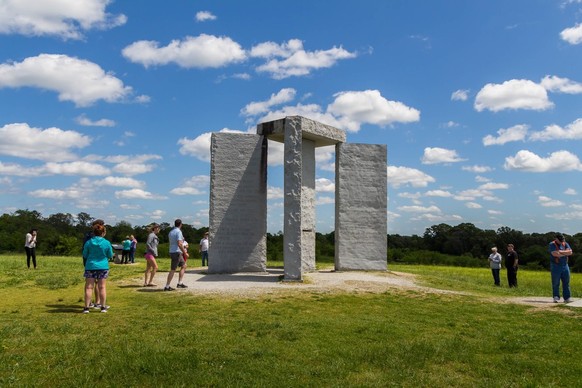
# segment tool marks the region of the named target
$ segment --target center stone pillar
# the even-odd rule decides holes
[[[334,145],[345,141],[345,132],[333,127],[299,116],[289,116],[283,119],[262,123],[257,126],[257,134],[267,137],[267,139],[284,143],[284,281],[302,281],[302,273],[315,270],[315,228],[316,224],[315,207],[315,147]]]
[[[284,126],[284,279],[290,281],[301,281],[304,265],[315,268],[314,251],[311,255],[308,251],[309,246],[315,246],[314,236],[314,228],[311,228],[311,234],[307,226],[304,231],[302,220],[305,212],[314,214],[315,210],[308,200],[303,201],[303,193],[304,169],[309,171],[308,164],[314,165],[315,155],[313,146],[304,151],[303,146],[303,141],[301,127],[297,122],[285,121]],[[313,233],[313,243],[309,242],[311,235]],[[307,252],[306,258],[302,256]],[[311,264],[309,258],[313,258]]]

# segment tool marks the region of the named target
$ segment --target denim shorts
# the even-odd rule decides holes
[[[107,279],[109,274],[109,270],[85,270],[84,275],[85,278],[102,279]]]

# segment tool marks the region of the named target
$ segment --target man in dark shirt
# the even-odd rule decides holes
[[[514,244],[508,244],[507,248],[508,250],[506,257],[505,263],[507,271],[508,283],[510,288],[517,287],[518,283],[517,282],[518,260],[518,255],[514,248]]]

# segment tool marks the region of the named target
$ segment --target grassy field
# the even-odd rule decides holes
[[[582,373],[581,324],[582,310],[561,305],[546,309],[508,303],[494,303],[491,299],[512,296],[550,296],[549,273],[520,271],[518,289],[494,288],[489,270],[430,266],[391,266],[390,270],[417,274],[423,285],[467,292],[467,295],[441,294],[410,290],[392,290],[381,294],[299,291],[249,298],[192,295],[185,292],[145,292],[140,286],[144,264],[113,267],[108,286],[108,302],[112,307],[108,314],[81,314],[83,287],[81,258],[40,257],[38,270],[26,270],[23,257],[0,256],[0,386],[124,386],[157,387],[206,386],[314,386],[393,386],[568,387],[579,386]],[[573,275],[574,297],[581,297],[579,275]],[[168,270],[169,261],[161,259],[160,270]]]

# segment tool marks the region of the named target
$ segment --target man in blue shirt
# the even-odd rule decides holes
[[[558,303],[560,299],[560,281],[562,282],[562,286],[564,302],[567,303],[571,302],[570,279],[570,271],[568,263],[568,259],[572,254],[572,250],[562,234],[557,234],[554,240],[549,245],[551,274],[553,297],[554,303]]]
[[[182,224],[182,220],[178,219],[175,222],[175,227],[170,232],[168,236],[169,238],[169,250],[171,261],[171,269],[168,275],[166,285],[164,289],[166,291],[172,291],[175,289],[169,286],[177,268],[180,267],[179,278],[177,288],[188,288],[185,284],[182,283],[186,268],[186,261],[189,257],[187,251],[184,246],[184,238],[181,230]]]

